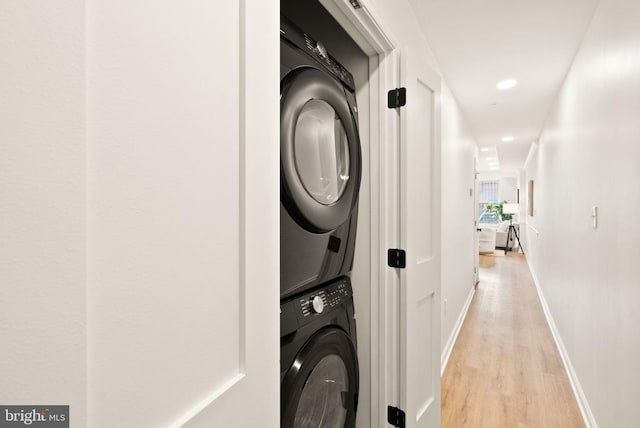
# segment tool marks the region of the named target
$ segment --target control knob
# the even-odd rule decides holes
[[[321,56],[326,59],[328,58],[328,53],[326,49],[322,43],[318,41],[316,44],[316,47],[320,55]]]
[[[311,305],[312,311],[313,313],[318,314],[322,313],[324,309],[324,304],[323,299],[319,296],[315,296],[311,301]]]

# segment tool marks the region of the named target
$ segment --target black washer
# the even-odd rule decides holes
[[[315,289],[281,304],[281,428],[354,428],[358,399],[359,377],[356,344],[356,331],[351,284],[348,277],[343,277],[325,286]]]

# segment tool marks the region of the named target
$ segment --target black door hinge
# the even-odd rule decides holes
[[[405,412],[396,407],[388,406],[388,423],[395,427],[401,428],[405,428]]]
[[[391,109],[398,108],[406,105],[406,88],[402,87],[398,88],[388,91],[388,108]]]
[[[395,268],[406,268],[406,254],[405,250],[401,249],[388,249],[388,266]]]

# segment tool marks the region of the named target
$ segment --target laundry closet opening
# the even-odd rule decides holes
[[[371,426],[371,339],[372,335],[371,326],[372,321],[371,304],[372,295],[371,280],[372,265],[371,236],[371,188],[370,165],[370,91],[369,87],[370,65],[369,57],[365,54],[324,7],[315,0],[280,0],[281,15],[287,20],[300,29],[314,41],[321,43],[322,48],[352,75],[355,99],[360,150],[360,178],[357,207],[354,217],[356,222],[352,269],[346,275],[350,278],[356,322],[357,361],[359,378],[358,380],[356,426],[362,428]],[[341,364],[336,364],[326,369],[335,371],[335,375],[339,377],[342,370],[349,370]],[[337,142],[333,160],[339,164],[343,150]],[[287,261],[281,262],[281,276],[287,276]],[[281,360],[289,358],[290,350],[282,348]],[[294,291],[287,296],[291,299],[302,295]],[[351,159],[342,159],[343,166],[350,164]],[[285,375],[281,369],[281,381],[286,382]],[[325,200],[325,205],[330,206],[336,202]],[[305,181],[304,173],[299,173],[301,181]],[[282,403],[281,412],[285,411],[286,403]],[[286,72],[281,63],[281,76]],[[317,105],[318,116],[323,106]],[[348,171],[341,173],[347,176],[354,171]],[[323,361],[331,364],[330,357]],[[345,92],[348,97],[350,93],[347,87]],[[340,192],[339,185],[334,191]],[[280,242],[283,248],[287,244]],[[311,373],[309,379],[316,375]],[[323,287],[319,285],[315,290]]]

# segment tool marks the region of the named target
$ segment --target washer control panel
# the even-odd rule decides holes
[[[281,304],[281,334],[284,335],[294,331],[306,324],[312,322],[318,317],[326,316],[332,311],[352,302],[352,289],[349,277],[343,277],[331,283],[326,284]]]
[[[314,292],[310,292],[296,299],[299,309],[299,313],[305,318],[314,315],[318,315],[335,308],[341,305],[351,297],[352,293],[349,278],[345,277],[337,282],[331,284],[320,288]]]
[[[323,312],[325,304],[324,305],[325,300],[319,296],[315,296],[312,301],[312,309],[313,313],[315,313],[319,314]]]

